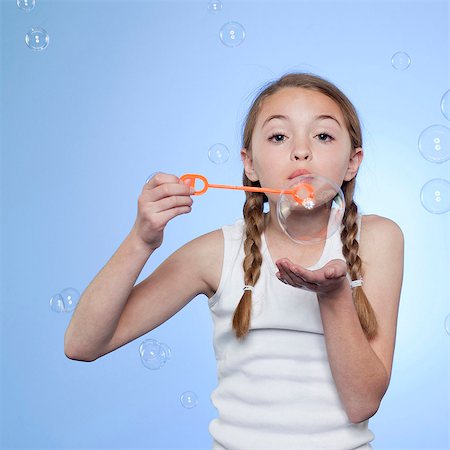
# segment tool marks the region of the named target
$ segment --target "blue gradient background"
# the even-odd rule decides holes
[[[239,156],[243,118],[256,92],[263,84],[289,71],[309,71],[330,79],[347,94],[359,113],[363,128],[365,157],[357,179],[356,201],[363,213],[387,216],[400,224],[405,236],[405,270],[391,383],[377,414],[368,422],[375,435],[373,449],[449,449],[449,337],[444,330],[444,320],[449,311],[449,214],[435,215],[422,208],[419,191],[430,178],[449,178],[449,161],[439,165],[423,159],[416,144],[421,131],[433,124],[450,125],[440,110],[440,99],[449,86],[449,2],[416,2],[249,2],[223,1],[223,10],[215,15],[207,11],[208,2],[116,1],[38,1],[34,10],[24,13],[13,0],[1,2],[1,266],[1,449],[130,449],[211,449],[208,423],[217,415],[209,397],[217,382],[211,323],[206,296],[199,296],[159,328],[92,363],[69,360],[64,354],[63,338],[72,313],[54,313],[49,306],[49,297],[70,286],[81,293],[117,249],[135,222],[138,196],[148,175],[158,170],[179,175],[189,172],[202,173],[211,183],[241,184],[242,166]],[[148,276],[165,258],[190,239],[242,217],[243,192],[212,189],[195,199],[192,212],[168,222],[163,245],[150,257],[137,282]],[[159,371],[148,370],[140,363],[139,344],[146,338],[155,338],[170,345],[173,358]],[[247,33],[243,44],[233,49],[222,45],[218,30],[228,21],[241,22]],[[25,45],[24,36],[33,25],[43,27],[50,35],[50,44],[43,52],[34,52]],[[218,141],[228,146],[231,159],[219,166],[208,160],[207,149]],[[409,54],[412,61],[407,71],[393,69],[390,57],[399,50]],[[178,399],[187,389],[197,393],[199,406],[186,410]]]

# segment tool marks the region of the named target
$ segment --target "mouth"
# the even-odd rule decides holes
[[[289,176],[289,179],[292,179],[299,176],[310,174],[311,172],[306,169],[299,169],[295,171]]]

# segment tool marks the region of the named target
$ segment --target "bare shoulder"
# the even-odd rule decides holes
[[[209,298],[213,296],[217,289],[220,282],[224,253],[224,238],[222,229],[217,229],[197,237],[185,245],[189,251],[192,252],[199,266],[200,273],[204,284],[203,294]]]
[[[373,214],[371,215],[363,215],[361,219],[360,242],[360,255],[363,260],[370,259],[370,256],[373,252],[380,251],[384,248],[388,249],[392,244],[397,247],[404,245],[404,235],[399,225],[394,221],[386,217]]]

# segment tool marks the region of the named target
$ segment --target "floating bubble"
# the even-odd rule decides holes
[[[449,336],[450,334],[450,314],[448,314],[445,319],[444,322],[444,326],[446,331]]]
[[[50,306],[53,312],[69,312],[73,311],[78,303],[80,296],[79,292],[73,288],[66,288],[59,293],[52,296],[50,300]]]
[[[309,174],[294,178],[283,191],[290,191],[280,194],[277,204],[277,215],[280,226],[287,236],[297,243],[304,244],[313,244],[327,240],[340,228],[345,210],[345,203],[344,196],[340,188],[333,181],[318,175]]]
[[[171,357],[171,352],[169,347],[165,344],[161,343],[154,339],[145,339],[140,345],[139,350],[142,364],[149,369],[154,370],[161,369]]]
[[[68,312],[73,311],[78,303],[80,296],[79,292],[76,289],[72,288],[67,288],[63,290],[60,293],[63,299],[64,307],[65,311]]]
[[[436,214],[442,214],[448,212],[450,209],[450,183],[444,179],[433,179],[429,181],[422,187],[420,195],[421,201],[424,208],[431,213]]]
[[[418,147],[423,157],[429,161],[437,163],[442,163],[450,159],[450,129],[441,125],[433,125],[423,130],[418,139]]]
[[[408,68],[411,62],[411,60],[408,54],[404,52],[398,52],[393,55],[391,60],[392,66],[396,69],[400,70],[404,70]]]
[[[229,160],[229,150],[224,144],[218,143],[210,147],[208,151],[208,156],[210,161],[216,164],[222,164]]]
[[[217,0],[215,1],[209,1],[208,6],[208,10],[213,13],[217,13],[217,12],[221,11],[223,6],[221,1]]]
[[[196,394],[194,392],[190,391],[185,391],[180,397],[180,401],[183,406],[184,407],[189,409],[194,407],[197,406],[198,402],[198,398]]]
[[[450,90],[447,90],[442,97],[441,102],[441,110],[443,114],[446,118],[448,120],[450,120]]]
[[[17,6],[21,9],[28,12],[32,10],[35,6],[35,0],[16,0]]]
[[[49,42],[49,37],[46,31],[42,28],[38,27],[34,27],[26,34],[25,39],[27,46],[33,50],[40,51],[44,49],[48,46]]]
[[[228,22],[221,28],[220,33],[220,39],[224,45],[231,47],[235,47],[239,45],[244,41],[245,37],[245,31],[242,25],[236,22]]]

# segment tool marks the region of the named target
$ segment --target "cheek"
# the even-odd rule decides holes
[[[347,166],[341,161],[337,161],[335,160],[331,161],[327,159],[317,165],[321,168],[321,173],[327,178],[339,185],[342,182],[347,171]]]
[[[260,152],[259,158],[255,158],[253,161],[254,169],[263,177],[269,180],[276,178],[276,173],[274,169],[280,166],[280,156],[275,154],[274,152]]]

